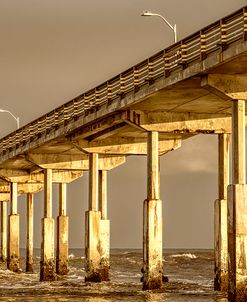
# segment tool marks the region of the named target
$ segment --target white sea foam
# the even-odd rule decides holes
[[[193,259],[197,259],[197,256],[194,254],[188,253],[184,253],[182,254],[175,254],[170,256],[170,257],[175,258],[186,258]]]
[[[126,260],[132,264],[139,264],[137,263],[139,262],[134,259],[127,257]]]
[[[68,258],[70,259],[74,259],[75,257],[76,256],[72,253],[70,254],[69,254]]]

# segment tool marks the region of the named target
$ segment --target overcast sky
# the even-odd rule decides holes
[[[0,108],[8,109],[20,118],[21,126],[117,74],[171,44],[173,40],[172,32],[160,19],[153,17],[149,18],[139,17],[143,10],[149,10],[163,14],[172,24],[177,23],[179,40],[188,35],[247,4],[246,0],[125,0],[87,0],[0,0]],[[212,248],[213,244],[213,204],[217,196],[217,136],[198,136],[185,141],[180,149],[161,157],[161,197],[163,201],[164,221],[164,247]],[[110,172],[108,182],[109,217],[111,221],[111,247],[142,247],[142,205],[146,195],[146,157],[129,157],[126,164]],[[84,247],[84,215],[88,202],[88,181],[86,173],[84,177],[76,181],[68,186],[68,213],[70,217],[70,247]],[[43,207],[43,193],[35,194],[35,246],[40,247],[41,224],[40,220]],[[0,136],[4,136],[15,129],[15,121],[6,114],[1,114],[0,123]],[[21,245],[25,247],[25,197],[19,199],[19,209],[21,217]],[[53,216],[57,217],[57,189],[54,185],[54,205]]]

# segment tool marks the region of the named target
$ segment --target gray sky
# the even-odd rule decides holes
[[[8,109],[20,118],[23,125],[126,69],[171,44],[173,40],[173,32],[159,19],[154,17],[148,18],[140,17],[142,10],[149,10],[163,14],[172,24],[177,23],[179,40],[188,35],[247,4],[247,0],[151,0],[108,0],[104,1],[62,0],[0,0],[0,7],[0,108]],[[205,248],[213,246],[213,204],[217,196],[217,136],[199,136],[183,142],[180,149],[162,157],[161,162],[161,196],[164,203],[164,247],[201,247]],[[146,157],[129,157],[126,164],[110,172],[108,180],[109,214],[111,221],[111,239],[112,247],[141,247],[142,237],[142,203],[146,196]],[[84,212],[87,208],[88,198],[88,182],[86,172],[84,177],[76,181],[68,186],[68,213],[70,217],[70,247],[80,247],[84,245]],[[42,201],[43,193],[35,195],[35,246],[40,247]],[[0,125],[0,136],[4,136],[15,129],[15,121],[6,114],[1,114]],[[25,197],[19,199],[19,208],[21,216],[21,245],[25,247]],[[57,201],[56,186],[54,186],[54,217],[57,216]]]

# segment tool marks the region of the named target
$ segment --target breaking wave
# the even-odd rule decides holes
[[[195,259],[199,258],[194,254],[190,253],[184,253],[182,254],[175,254],[170,256],[170,257],[175,258],[186,258],[191,259]]]

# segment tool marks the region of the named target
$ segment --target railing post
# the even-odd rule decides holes
[[[243,10],[243,24],[244,22],[243,27],[243,40],[246,41],[247,41],[247,9],[246,6]]]
[[[165,69],[164,67],[165,71],[165,77],[169,77],[170,73],[170,58],[168,57],[168,53],[164,51],[164,63]]]
[[[220,36],[221,42],[220,41],[221,50],[224,51],[227,47],[227,36],[226,25],[223,19],[221,20],[220,21],[220,28],[221,38]]]
[[[204,60],[206,57],[206,35],[202,32],[204,31],[200,31],[200,56],[201,60]]]
[[[181,41],[181,63],[183,68],[186,68],[188,64],[187,63],[187,44],[183,42],[185,41]]]
[[[134,91],[137,92],[139,88],[139,71],[136,66],[133,68],[134,78]]]

